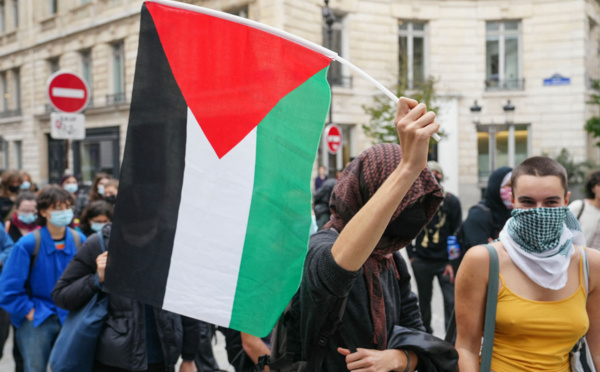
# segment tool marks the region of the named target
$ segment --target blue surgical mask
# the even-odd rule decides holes
[[[35,213],[22,213],[24,214],[18,213],[18,219],[22,222],[26,224],[30,224],[34,222],[36,220],[37,216]]]
[[[32,184],[28,181],[24,181],[20,186],[21,191],[22,190],[26,190],[30,189],[31,185]]]
[[[67,191],[71,193],[74,193],[78,191],[78,185],[74,183],[68,183],[70,184],[66,184],[63,188]]]
[[[104,195],[105,191],[104,190],[104,185],[100,185],[102,184],[98,185],[97,190],[98,188],[98,194],[100,195]]]
[[[107,223],[92,222],[90,228],[95,232],[99,232],[106,224]]]
[[[73,210],[71,209],[65,209],[67,210],[55,211],[51,212],[51,217],[49,222],[55,226],[58,227],[64,227],[69,225],[73,219],[74,215]]]

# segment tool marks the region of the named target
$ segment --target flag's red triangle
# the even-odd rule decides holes
[[[316,73],[329,65],[331,59],[300,45],[269,33],[241,24],[204,14],[149,2],[145,4],[152,17],[174,76],[188,105],[219,158],[223,156],[239,143],[269,112],[283,97]],[[148,80],[160,77],[148,76]]]

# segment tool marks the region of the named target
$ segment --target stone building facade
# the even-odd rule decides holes
[[[448,189],[458,194],[466,206],[478,201],[490,171],[495,167],[517,163],[525,157],[542,154],[554,155],[566,147],[577,161],[599,159],[597,148],[583,129],[586,119],[600,112],[586,103],[590,90],[590,79],[600,79],[600,0],[330,0],[329,5],[336,17],[329,35],[322,16],[324,2],[319,0],[196,0],[186,2],[234,13],[287,31],[316,43],[329,46],[392,90],[400,80],[410,90],[431,75],[436,81],[438,114],[445,136],[438,146],[438,158],[446,170]],[[56,180],[65,169],[78,175],[87,183],[99,169],[117,175],[125,138],[137,50],[140,0],[2,0],[0,4],[0,131],[0,168],[23,168],[42,184]],[[373,104],[374,97],[381,94],[372,84],[348,69],[334,63],[330,69],[333,99],[331,121],[341,127],[344,135],[342,151],[336,156],[328,155],[323,145],[316,164],[327,164],[332,173],[371,144],[361,128],[369,119],[362,106]],[[67,143],[49,138],[49,109],[45,91],[48,77],[57,69],[67,69],[81,74],[91,87],[93,102],[86,110],[86,140]],[[503,106],[514,107],[513,119],[505,118]],[[481,107],[479,121],[472,118],[471,107]]]

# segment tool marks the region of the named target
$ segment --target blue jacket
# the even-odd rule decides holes
[[[0,261],[3,266],[6,264],[12,250],[14,243],[10,236],[5,230],[0,227]]]
[[[57,314],[63,323],[69,311],[58,308],[51,297],[51,293],[55,284],[77,251],[70,229],[66,230],[65,246],[64,250],[58,250],[47,228],[43,226],[40,230],[41,242],[39,252],[33,268],[29,274],[31,259],[35,246],[35,238],[33,232],[23,236],[14,246],[11,254],[0,276],[0,306],[11,314],[11,321],[17,328],[21,325],[32,308],[35,308],[33,324],[36,328],[52,315]],[[28,278],[31,289],[29,296],[26,285]],[[80,233],[82,244],[86,239],[84,235]]]

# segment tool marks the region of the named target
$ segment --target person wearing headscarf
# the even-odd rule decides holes
[[[461,247],[463,256],[470,247],[481,244],[486,244],[498,238],[500,232],[511,215],[512,205],[510,198],[511,192],[511,186],[510,181],[512,172],[512,168],[508,167],[502,167],[497,169],[490,175],[487,188],[485,192],[484,199],[477,205],[470,208],[468,215],[462,226],[464,236],[463,247]]]
[[[348,298],[342,318],[346,337],[332,337],[328,339],[320,371],[358,370],[414,371],[418,364],[420,371],[452,370],[456,368],[453,348],[431,355],[406,341],[405,335],[417,333],[420,341],[432,336],[424,332],[416,297],[410,290],[410,277],[406,264],[399,253],[423,228],[435,212],[442,199],[441,189],[426,166],[429,137],[439,129],[434,112],[427,112],[426,106],[410,99],[400,98],[395,122],[401,146],[393,144],[379,144],[365,151],[345,168],[332,194],[330,204],[332,215],[324,229],[311,237],[297,304],[300,315],[300,336],[304,361],[313,358],[324,325],[330,321],[330,315],[338,310],[343,299]],[[444,359],[444,351],[450,358],[448,369],[435,369],[436,363]],[[350,344],[356,345],[357,351],[352,353]]]

